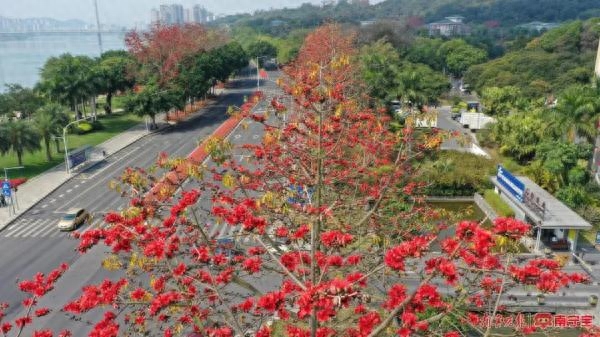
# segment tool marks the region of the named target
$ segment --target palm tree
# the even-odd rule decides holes
[[[598,117],[600,113],[600,106],[594,89],[588,86],[582,86],[578,85],[567,88],[560,97],[555,111],[556,117],[555,121],[557,125],[570,142],[574,142],[578,137],[587,140],[590,144],[594,144],[595,139],[597,132],[597,127]]]
[[[39,134],[43,139],[45,147],[47,160],[51,162],[52,158],[50,148],[50,142],[53,136],[60,133],[62,126],[68,124],[69,120],[68,115],[64,112],[64,108],[57,104],[47,104],[39,109],[35,115],[35,126]]]
[[[7,141],[8,146],[0,147],[0,153],[5,154],[11,150],[17,154],[18,162],[18,166],[23,166],[22,157],[25,151],[32,152],[41,149],[40,140],[40,136],[35,129],[32,124],[27,121],[21,120],[16,121],[11,121],[7,123],[3,123],[1,126],[0,134],[3,134]]]

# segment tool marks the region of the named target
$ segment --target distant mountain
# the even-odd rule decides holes
[[[331,1],[322,6],[306,3],[297,8],[289,8],[264,11],[258,11],[253,14],[247,14],[228,16],[217,20],[216,24],[221,24],[249,26],[261,32],[281,36],[293,29],[315,27],[326,22],[333,21],[358,24],[359,22],[380,19],[404,19],[412,17],[420,18],[417,22],[430,22],[437,21],[451,15],[460,15],[465,17],[465,23],[472,24],[492,22],[496,25],[510,27],[534,21],[547,22],[562,22],[575,19],[585,19],[593,17],[600,17],[600,11],[599,0],[386,0],[374,5],[366,5],[364,1],[354,0],[340,0],[336,2]]]
[[[24,18],[20,19],[16,18],[9,18],[0,16],[0,32],[7,33],[37,32],[52,31],[61,31],[86,30],[94,27],[80,20],[68,20],[62,21],[50,18]]]
[[[374,6],[374,17],[415,16],[424,17],[426,22],[437,20],[452,15],[459,15],[464,16],[466,22],[480,23],[495,21],[504,26],[516,25],[533,21],[554,22],[560,22],[575,19],[585,19],[600,16],[600,6],[598,0],[431,0],[427,1],[417,0],[386,0]]]

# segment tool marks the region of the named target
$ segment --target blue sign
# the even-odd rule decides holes
[[[3,194],[7,197],[10,197],[11,195],[11,186],[9,181],[5,180],[2,184],[2,190]]]
[[[519,201],[523,203],[523,197],[525,189],[524,183],[519,180],[508,171],[504,168],[498,164],[497,178],[498,182]]]
[[[288,203],[297,204],[303,205],[311,201],[314,190],[312,187],[305,188],[300,185],[290,185],[289,188],[291,191],[292,196],[288,197]]]
[[[86,152],[84,151],[81,151],[70,154],[68,158],[70,168],[73,168],[85,162],[87,158],[86,157]]]

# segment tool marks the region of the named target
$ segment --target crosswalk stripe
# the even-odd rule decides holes
[[[51,220],[49,219],[43,219],[42,221],[34,226],[30,226],[29,230],[27,230],[16,236],[26,237],[30,236],[37,231],[45,227]]]
[[[26,219],[20,219],[20,220],[14,223],[8,228],[4,234],[5,237],[6,235],[7,234],[13,232],[19,229],[27,222]]]
[[[32,234],[32,237],[43,237],[53,231],[59,231],[58,227],[55,225],[59,222],[57,221],[51,221],[49,226],[43,230],[37,232]]]
[[[18,237],[22,234],[28,231],[33,227],[35,227],[39,224],[43,222],[43,219],[37,219],[32,222],[23,223],[22,225],[18,227],[18,229],[12,232],[5,235],[7,237]]]

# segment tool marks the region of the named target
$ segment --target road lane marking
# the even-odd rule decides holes
[[[45,204],[40,207],[42,208],[46,208],[50,205],[47,204]]]
[[[61,198],[65,195],[63,194],[62,194],[57,197],[60,198]]]
[[[65,192],[68,193],[72,192],[72,189],[69,189]]]
[[[97,182],[91,185],[86,189],[78,193],[81,197],[86,194],[91,190],[94,189],[99,185],[106,182],[101,179],[97,179]],[[70,209],[69,204],[70,205],[79,200],[73,200],[73,199],[64,203],[59,211],[66,210]],[[115,161],[101,170],[90,177],[91,178],[95,177],[95,176],[103,171],[110,166],[116,163],[122,163],[122,161]],[[142,152],[141,151],[139,155],[127,158],[134,162],[137,158],[142,156],[146,153]],[[137,150],[140,147],[137,147],[127,153],[128,154]],[[107,177],[109,182],[111,180],[110,177]],[[124,166],[126,167],[129,165],[127,164]]]
[[[80,185],[78,184],[74,186],[74,189],[78,188]]]
[[[37,219],[32,222],[27,222],[18,227],[17,229],[12,232],[5,235],[7,237],[19,237],[21,234],[30,230],[32,226],[34,227],[36,226],[44,220],[42,219]]]
[[[14,223],[9,227],[8,228],[5,233],[3,233],[5,237],[8,233],[9,233],[13,232],[22,227],[22,226],[26,226],[27,220],[28,219],[23,218],[18,221]]]
[[[31,226],[29,230],[27,231],[22,232],[20,236],[23,237],[28,237],[35,233],[36,232],[43,229],[47,229],[44,227],[52,221],[51,219],[43,219],[40,223],[34,226]]]
[[[51,225],[46,228],[45,229],[33,234],[32,237],[43,237],[49,234],[50,232],[55,231],[59,231],[58,227],[57,226],[58,221],[55,220],[50,222]]]
[[[56,199],[53,199],[49,201],[49,203],[53,203],[56,202]]]

